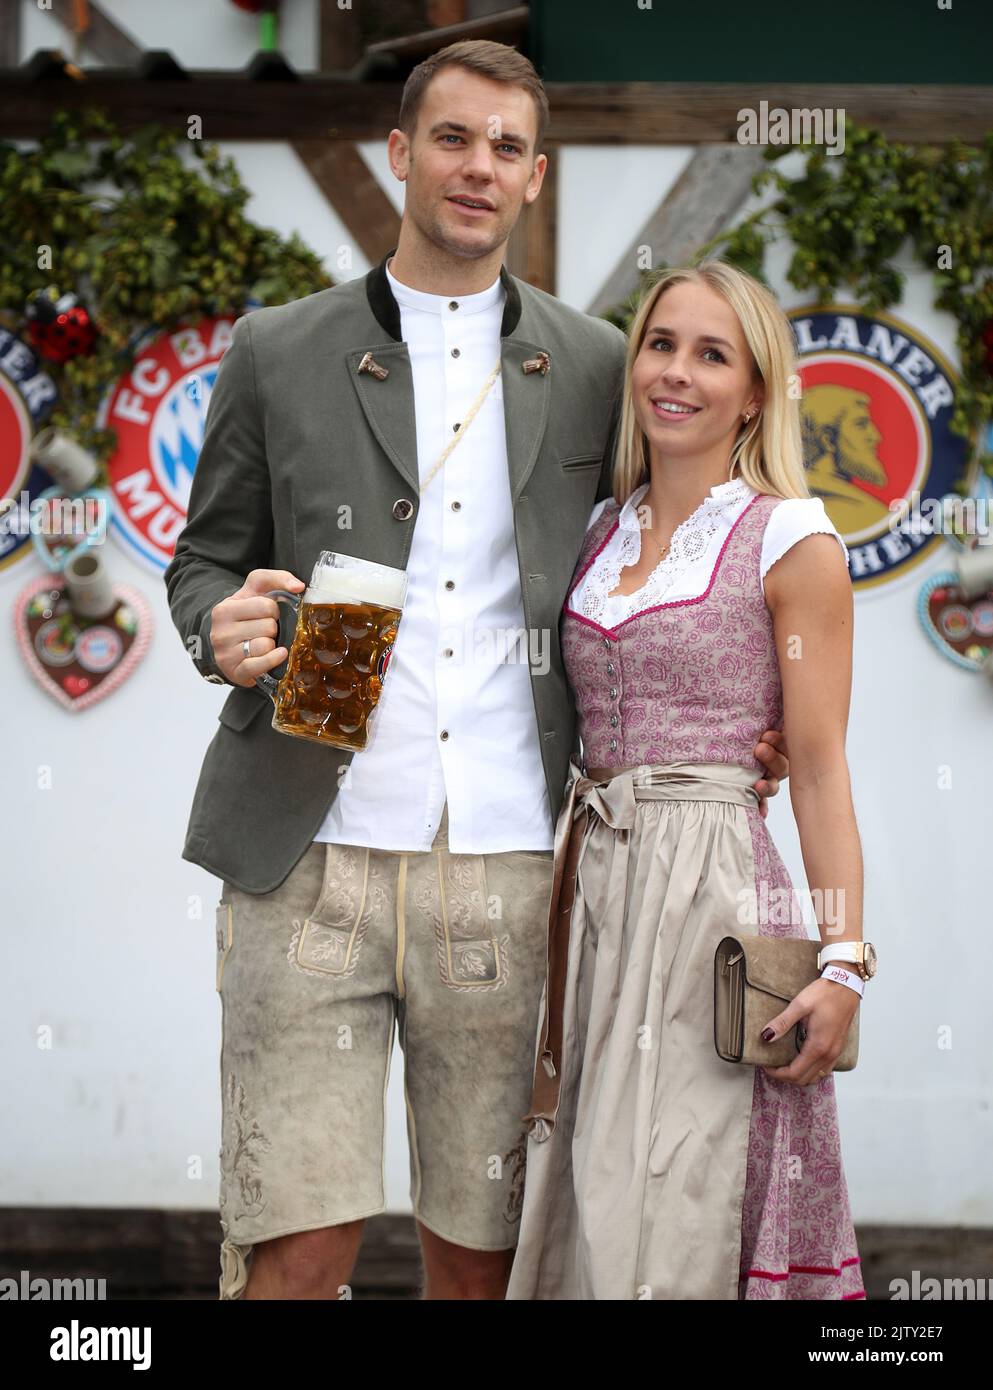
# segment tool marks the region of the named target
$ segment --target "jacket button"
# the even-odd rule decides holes
[[[409,518],[413,512],[414,508],[411,500],[406,498],[400,498],[395,501],[392,508],[392,513],[395,518],[399,520],[405,520]]]

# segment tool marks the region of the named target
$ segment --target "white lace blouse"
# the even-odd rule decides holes
[[[699,597],[707,590],[721,549],[733,524],[757,493],[741,478],[713,487],[698,508],[674,530],[669,549],[641,588],[629,594],[611,597],[609,592],[617,587],[622,569],[637,563],[641,552],[641,531],[637,509],[650,484],[646,483],[635,490],[620,511],[617,528],[567,602],[574,611],[610,629],[652,605]],[[828,516],[821,498],[782,499],[772,510],[764,533],[760,564],[760,578],[764,592],[764,577],[771,566],[795,543],[807,535],[822,532],[836,536],[848,563],[848,549]],[[609,498],[595,505],[586,530],[596,522]]]

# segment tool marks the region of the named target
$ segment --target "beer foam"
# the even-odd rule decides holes
[[[401,609],[405,598],[406,576],[405,571],[369,562],[360,567],[323,566],[315,569],[315,575],[305,594],[305,602],[375,603],[385,607]]]

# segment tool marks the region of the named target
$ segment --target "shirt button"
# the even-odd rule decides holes
[[[617,687],[611,687],[609,693],[611,699],[616,698],[617,694]]]
[[[459,306],[458,301],[450,301],[448,306],[450,310],[457,310]]]
[[[614,667],[612,663],[608,663],[606,669],[606,670],[609,675],[614,675]]]
[[[451,354],[454,358],[458,358],[460,355],[460,349],[456,348],[451,349]]]
[[[447,741],[449,737],[449,732],[446,730],[442,730],[440,734],[440,739],[443,741]]]
[[[461,504],[459,500],[454,500],[451,504],[451,508],[453,511],[457,511],[461,509]]]
[[[604,644],[609,648],[611,644],[611,642],[609,638],[604,638]]]
[[[450,590],[454,589],[455,585],[454,581],[450,580],[445,581],[445,586],[446,590]]]
[[[453,654],[453,649],[449,648],[445,648],[443,654],[446,657],[451,657]]]
[[[610,745],[611,751],[616,751],[617,747],[617,739],[611,739]]]
[[[453,432],[457,432],[460,428],[460,423],[457,423],[453,425]]]
[[[617,727],[618,723],[618,718],[616,715],[612,715],[610,721],[611,727]]]

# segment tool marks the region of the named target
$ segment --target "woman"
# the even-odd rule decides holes
[[[753,278],[719,261],[663,273],[643,299],[630,333],[613,497],[595,508],[562,616],[562,651],[579,712],[587,776],[574,767],[557,829],[551,922],[563,921],[567,951],[556,954],[553,931],[532,1109],[521,1227],[508,1299],[844,1299],[865,1297],[840,1152],[833,1068],[860,1002],[864,964],[846,966],[808,985],[773,1022],[777,1038],[804,1018],[808,1038],[790,1067],[749,1067],[720,1060],[713,1042],[713,957],[718,940],[739,930],[806,938],[803,910],[758,809],[753,748],[763,729],[783,726],[790,753],[790,790],[820,936],[828,944],[861,940],[862,863],[845,754],[851,675],[853,604],[844,542],[805,485],[791,328],[772,296]]]

